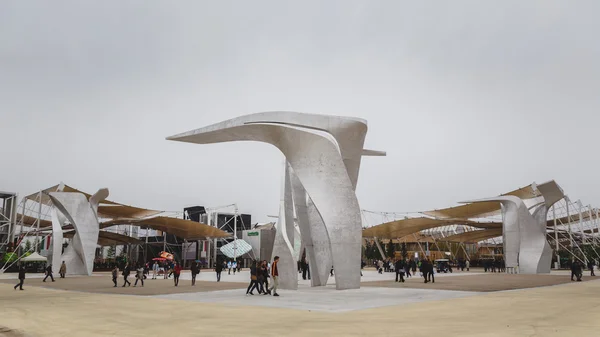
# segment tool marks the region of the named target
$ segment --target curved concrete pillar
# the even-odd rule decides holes
[[[515,196],[501,196],[497,197],[461,202],[464,203],[471,203],[495,201],[502,203],[503,231],[503,235],[504,257],[506,268],[515,268],[519,266],[519,256],[521,237],[522,222],[533,222],[533,219],[527,208],[521,199]]]
[[[532,265],[527,268],[530,270],[535,270],[535,273],[551,273],[552,253],[553,251],[546,238],[547,232],[546,228],[547,224],[547,215],[550,208],[557,202],[564,198],[564,192],[554,180],[538,185],[537,184],[537,189],[542,195],[544,199],[544,204],[537,208],[533,214],[537,225],[534,231],[539,235],[531,239],[536,241],[535,246],[536,248],[534,252],[536,254],[541,250],[541,255],[537,262],[532,260]],[[521,247],[522,251],[529,249],[529,247]],[[541,240],[542,233],[544,239]]]
[[[279,218],[276,225],[276,231],[272,255],[281,257],[278,265],[279,279],[279,286],[281,289],[296,290],[298,286],[298,278],[297,265],[294,252],[294,233],[295,231],[291,184],[289,172],[289,165],[286,161],[284,171],[282,189],[282,199],[280,203],[280,207]]]
[[[50,198],[55,208],[62,213],[74,228],[76,233],[73,238],[71,243],[65,250],[62,259],[67,264],[67,273],[71,275],[86,275],[91,276],[93,269],[93,265],[99,232],[99,222],[97,216],[97,211],[98,203],[108,196],[108,189],[101,189],[88,201],[83,193],[71,192],[53,192],[49,193]]]
[[[291,183],[293,194],[293,199],[298,221],[298,225],[306,253],[311,275],[311,286],[325,286],[329,273],[329,269],[332,263],[331,253],[329,247],[329,238],[324,224],[311,199],[310,202],[310,208],[307,202],[307,194],[298,177],[294,174],[292,169],[291,174]],[[319,242],[317,246],[321,249],[315,249],[313,238],[321,237],[323,242]]]
[[[276,146],[284,154],[313,202],[322,219],[329,237],[329,245],[336,272],[336,289],[360,288],[360,266],[361,224],[360,209],[354,191],[355,186],[350,176],[357,177],[363,148],[349,150],[347,143],[362,144],[364,136],[360,130],[366,131],[366,122],[356,119],[285,112],[255,114],[241,117],[171,137],[166,139],[203,144],[244,140],[265,142]],[[305,129],[310,129],[335,133],[345,128],[356,128],[359,132],[348,132],[350,141],[342,143]],[[330,122],[324,129],[321,123],[325,120]],[[353,166],[357,170],[348,170],[347,165]],[[359,161],[354,160],[358,155]],[[313,246],[315,237],[313,233]]]
[[[62,226],[66,223],[66,218],[54,207],[51,212],[52,230],[52,241],[51,250],[50,254],[51,258],[50,262],[52,266],[53,273],[58,274],[62,262],[61,259],[62,252],[63,234]]]
[[[546,239],[547,233],[546,228],[547,214],[549,207],[560,199],[554,188],[550,184],[538,186],[538,190],[544,195],[543,191],[547,191],[545,197],[545,202],[536,208],[533,215],[529,211],[522,199],[515,196],[502,196],[472,201],[470,202],[482,202],[497,201],[502,204],[503,228],[504,257],[507,268],[518,267],[519,273],[526,274],[549,273],[551,268],[552,250]]]

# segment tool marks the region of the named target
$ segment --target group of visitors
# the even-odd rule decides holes
[[[241,271],[241,264],[234,260],[232,262],[231,260],[227,262],[228,274],[231,274],[232,269],[235,276],[236,271]]]
[[[499,272],[497,273],[502,273],[506,271],[505,262],[503,259],[499,259],[495,258],[497,259],[487,259],[482,261],[484,270],[484,272],[489,272],[487,271],[494,273]]]
[[[421,274],[424,278],[424,283],[430,282],[435,283],[434,272],[434,265],[432,261],[427,258],[416,263],[413,259],[408,260],[401,259],[397,259],[394,265],[394,269],[396,274],[395,282],[405,282],[405,274],[407,279],[416,273],[417,266],[418,266]]]
[[[309,264],[307,260],[306,261],[306,256],[303,256],[301,260],[299,261],[298,266],[298,270],[302,275],[303,280],[309,280],[311,279],[310,270]]]
[[[23,286],[25,279],[26,273],[26,269],[24,265],[19,265],[18,274],[19,283],[14,286],[15,291],[18,287],[20,290],[24,290]],[[45,276],[42,282],[46,282],[47,278],[50,277],[51,281],[55,282],[53,275],[52,264],[46,266],[45,271]],[[59,269],[60,278],[65,278],[66,276],[67,268],[65,262],[63,261]]]
[[[131,286],[131,282],[127,279],[134,270],[136,280],[133,287],[137,287],[138,282],[140,282],[142,288],[144,285],[144,281],[149,273],[149,267],[147,263],[146,265],[138,264],[133,270],[129,263],[126,263],[121,272],[124,281],[122,287]],[[172,262],[172,264],[164,264],[164,279],[168,279],[172,274],[174,277],[174,285],[179,286],[179,279],[182,269],[180,264],[176,262]],[[119,267],[116,264],[111,271],[114,287],[118,286]],[[195,276],[200,272],[195,262],[192,268],[192,285],[195,285]],[[157,262],[154,262],[152,267],[153,273],[153,279],[157,279],[157,275],[160,268]]]
[[[245,295],[254,295],[253,291],[257,290],[258,294],[268,295],[273,294],[273,296],[280,296],[277,292],[278,282],[278,267],[279,257],[277,255],[271,267],[266,260],[260,261],[253,261],[250,267],[250,282]],[[269,289],[269,278],[273,277],[272,287]]]

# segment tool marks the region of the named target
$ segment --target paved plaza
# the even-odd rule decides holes
[[[307,281],[301,280],[298,291],[280,291],[282,297],[259,296],[244,296],[248,272],[231,275],[224,274],[222,283],[213,282],[214,272],[203,271],[196,287],[191,287],[188,274],[183,274],[180,287],[174,287],[171,280],[147,280],[144,288],[113,288],[108,274],[98,273],[91,277],[75,277],[43,283],[38,275],[28,275],[24,291],[12,290],[15,275],[4,274],[0,283],[0,336],[105,336],[109,335],[140,336],[151,334],[175,334],[179,336],[229,336],[233,335],[258,336],[311,336],[315,335],[355,336],[368,334],[386,336],[398,335],[400,331],[411,336],[427,336],[443,334],[449,336],[597,336],[600,331],[600,282],[588,276],[583,277],[588,282],[570,282],[568,272],[534,276],[547,286],[507,291],[493,291],[490,287],[497,283],[509,283],[511,290],[520,284],[524,287],[532,287],[532,281],[522,275],[484,274],[477,272],[439,275],[429,289],[416,289],[417,279],[400,285],[390,281],[394,275],[390,273],[382,275],[366,269],[362,288],[358,290],[336,291],[333,286],[310,288]],[[436,288],[457,282],[472,284],[483,282],[489,287],[471,291],[441,290]],[[556,279],[567,280],[565,284],[556,284]]]

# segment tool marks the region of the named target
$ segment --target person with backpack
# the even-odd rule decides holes
[[[251,265],[250,270],[251,281],[247,289],[246,295],[254,295],[253,292],[254,289],[257,289],[258,281],[258,263],[257,261],[253,261]]]

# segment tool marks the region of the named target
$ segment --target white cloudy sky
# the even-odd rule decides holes
[[[234,143],[203,146],[166,141],[164,137],[248,113],[283,110],[362,117],[370,121],[366,147],[389,152],[387,158],[365,158],[357,192],[362,208],[381,211],[415,211],[451,206],[461,200],[495,195],[530,183],[556,179],[573,199],[600,206],[597,152],[600,104],[599,1],[337,1],[31,1],[9,0],[0,2],[0,189],[27,194],[61,181],[87,191],[109,186],[112,200],[160,210],[181,210],[184,206],[238,203],[242,211],[251,212],[255,221],[268,220],[266,214],[277,214],[282,155],[268,144]]]

